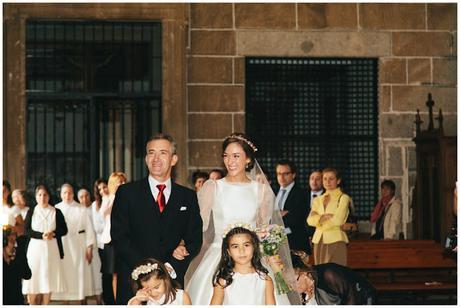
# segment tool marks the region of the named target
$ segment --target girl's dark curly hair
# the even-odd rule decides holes
[[[157,268],[147,273],[140,273],[135,281],[132,277],[130,277],[132,284],[133,293],[135,294],[138,290],[143,288],[142,283],[148,281],[152,277],[165,281],[165,299],[162,305],[166,304],[175,300],[176,298],[177,289],[180,288],[180,284],[170,278],[169,273],[163,263],[155,259],[151,258],[146,258],[141,261],[135,266],[133,270],[143,265],[152,264],[158,264]]]
[[[254,232],[242,227],[235,227],[228,232],[223,240],[221,254],[221,258],[217,269],[213,277],[213,285],[216,286],[218,285],[224,288],[228,286],[232,283],[233,279],[232,277],[234,273],[233,270],[235,264],[233,260],[230,256],[228,252],[230,239],[235,235],[240,234],[246,234],[250,236],[254,251],[251,263],[255,270],[259,275],[260,277],[264,277],[268,275],[268,271],[261,263],[261,256],[259,246],[260,243],[258,237],[255,232]],[[222,285],[219,280],[222,279],[225,281],[225,285]]]

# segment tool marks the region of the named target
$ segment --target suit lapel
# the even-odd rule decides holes
[[[295,192],[296,188],[295,185],[294,185],[288,194],[286,199],[285,202],[284,206],[284,210],[290,210],[290,206],[292,203],[292,201],[295,197]]]
[[[171,193],[167,202],[164,210],[162,214],[163,215],[170,215],[176,212],[177,204],[177,184],[176,184],[172,181],[171,180],[172,185],[171,189]]]

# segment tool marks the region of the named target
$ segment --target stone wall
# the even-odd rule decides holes
[[[441,107],[445,116],[444,127],[447,135],[456,135],[457,109],[456,93],[457,39],[457,7],[455,3],[445,4],[391,4],[311,4],[279,3],[261,4],[191,4],[189,17],[188,70],[188,111],[189,173],[197,169],[206,170],[221,166],[221,139],[233,131],[244,131],[245,92],[244,87],[244,56],[363,57],[379,57],[379,145],[380,179],[389,178],[395,181],[404,204],[403,218],[405,223],[410,222],[410,192],[415,180],[415,173],[414,116],[417,108],[421,109],[422,118],[427,122],[427,110],[424,104],[430,91],[436,103],[435,112]]]

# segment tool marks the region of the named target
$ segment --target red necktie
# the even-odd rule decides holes
[[[159,184],[156,186],[159,190],[159,192],[157,198],[157,202],[159,207],[159,211],[162,213],[164,209],[166,204],[165,200],[165,196],[164,196],[163,192],[166,187],[166,185],[164,184]]]

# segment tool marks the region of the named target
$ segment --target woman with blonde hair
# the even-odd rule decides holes
[[[102,270],[104,274],[112,275],[112,280],[113,298],[116,299],[116,294],[117,276],[115,270],[115,253],[110,234],[111,224],[111,214],[116,192],[119,186],[125,184],[127,180],[126,175],[122,172],[113,172],[110,176],[108,180],[108,188],[109,196],[102,196],[102,201],[101,206],[99,212],[102,216],[105,222],[104,228],[101,235],[101,240],[104,244],[103,253],[103,258],[102,263],[104,264],[104,268]]]

